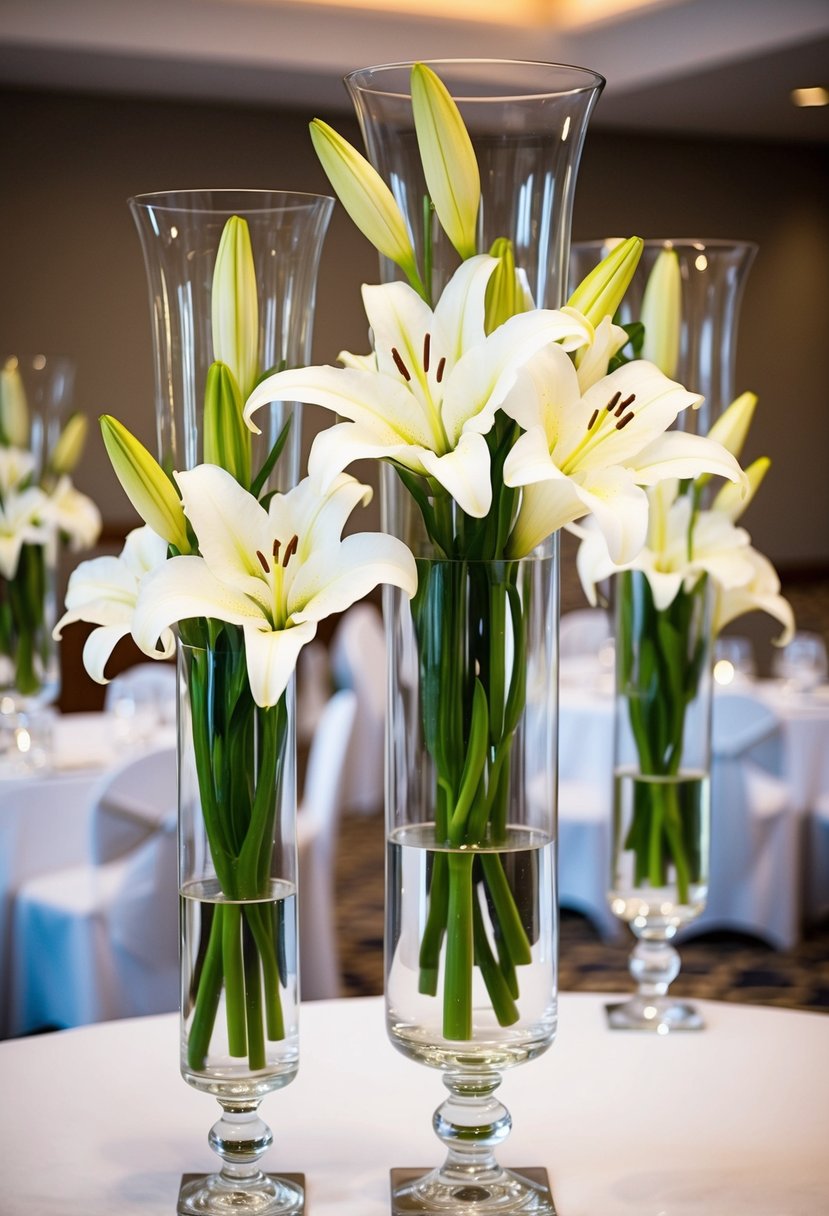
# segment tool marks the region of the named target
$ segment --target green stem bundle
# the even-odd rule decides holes
[[[14,666],[14,688],[21,696],[30,697],[39,693],[52,646],[47,610],[48,580],[46,546],[39,544],[25,544],[21,547],[15,575],[10,579],[0,578],[0,653],[10,659]]]

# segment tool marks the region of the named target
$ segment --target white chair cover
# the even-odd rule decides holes
[[[331,653],[332,670],[336,687],[354,690],[358,703],[353,742],[347,762],[343,782],[343,809],[369,813],[382,809],[384,796],[384,758],[386,659],[385,639],[381,615],[374,605],[362,601],[345,612],[332,638]]]
[[[688,928],[690,932],[725,927],[753,934],[780,948],[789,948],[799,939],[798,818],[793,810],[790,792],[783,780],[780,723],[773,711],[757,698],[735,694],[715,697],[713,706],[711,798],[712,818],[711,871],[707,907],[701,918]]]
[[[318,999],[338,996],[340,986],[334,903],[334,869],[343,776],[357,710],[357,695],[349,690],[342,690],[331,698],[322,714],[311,745],[302,801],[297,825],[301,994],[303,999]]]
[[[297,664],[296,693],[297,719],[297,739],[300,745],[310,744],[321,715],[333,691],[332,676],[327,646],[319,641],[312,641],[301,649]]]
[[[145,830],[143,841],[127,853],[100,864],[86,864],[39,876],[19,886],[13,906],[10,1034],[21,1034],[45,1026],[69,1027],[113,1018],[168,1011],[177,1008],[178,991],[176,802],[175,751],[168,749],[132,763],[129,768],[143,772],[143,796],[153,784],[158,799],[153,828]],[[160,768],[156,783],[149,774],[152,760]]]
[[[90,829],[90,859],[95,864],[104,864],[128,853],[157,831],[170,808],[170,791],[175,805],[176,777],[176,748],[166,746],[129,760],[102,779],[94,795]]]

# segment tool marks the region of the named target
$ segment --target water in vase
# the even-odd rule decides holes
[[[297,925],[296,887],[291,883],[274,880],[266,898],[236,902],[225,900],[214,881],[198,881],[185,885],[180,898],[180,923],[182,954],[182,1074],[191,1085],[224,1101],[255,1101],[290,1082],[297,1073],[299,1057],[298,1030]],[[216,969],[211,983],[211,965]]]
[[[480,1071],[498,1070],[534,1058],[552,1044],[556,1027],[556,924],[548,909],[554,905],[554,842],[544,833],[525,827],[508,828],[505,842],[493,848],[436,848],[434,824],[424,824],[396,830],[388,841],[388,919],[386,941],[387,1024],[392,1042],[405,1055],[438,1068]],[[431,955],[427,948],[431,906],[440,885],[440,872],[457,865],[470,867],[475,943],[472,973],[470,1029],[462,1038],[446,1034],[447,932],[439,934]],[[511,967],[500,921],[506,921],[505,903],[513,919],[512,929],[526,945],[518,966]],[[493,965],[505,976],[509,991],[497,1012],[491,993]]]

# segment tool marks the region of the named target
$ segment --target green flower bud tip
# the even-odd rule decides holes
[[[150,528],[183,554],[190,550],[183,507],[175,488],[148,450],[114,416],[102,415],[100,421],[103,440],[113,468],[129,500]]]
[[[251,433],[243,421],[243,404],[238,386],[229,367],[221,362],[214,362],[208,370],[205,394],[204,425],[204,458],[206,463],[218,465],[226,470],[246,489],[250,487],[251,469]]]
[[[487,285],[485,308],[485,330],[487,334],[491,333],[499,326],[522,309],[519,305],[519,299],[513,248],[512,242],[506,238],[499,238],[493,243],[489,255],[498,258],[498,264],[494,269]]]
[[[49,460],[49,469],[55,476],[59,476],[71,473],[77,465],[84,449],[88,428],[88,419],[84,414],[76,412],[69,417],[59,436]]]
[[[758,401],[756,394],[746,391],[736,398],[714,423],[709,432],[709,438],[717,439],[735,458],[739,458],[749,430]]]
[[[445,85],[433,70],[423,63],[415,63],[411,73],[411,88],[414,123],[427,186],[439,220],[445,232],[463,260],[477,253],[477,219],[480,201],[480,177],[477,161],[471,140],[457,105]]]
[[[212,323],[214,358],[230,366],[241,390],[246,394],[252,390],[258,376],[258,304],[255,269],[248,224],[240,217],[232,216],[225,225],[217,254],[212,285]]]
[[[310,125],[311,139],[323,169],[340,201],[354,223],[380,253],[401,267],[414,287],[422,294],[424,290],[417,269],[416,258],[403,215],[389,188],[367,159],[326,123],[315,118]]]
[[[681,270],[676,252],[667,246],[658,255],[649,276],[643,295],[640,318],[645,330],[641,356],[651,361],[667,376],[672,379],[676,377],[679,360],[682,302]]]
[[[7,360],[0,372],[0,434],[4,443],[14,447],[26,448],[29,441],[29,417],[24,384],[17,365],[17,359],[13,357]]]
[[[595,328],[606,316],[614,316],[626,293],[640,259],[644,244],[642,239],[634,236],[618,243],[610,252],[578,285],[567,302],[568,306],[574,308],[587,318]]]

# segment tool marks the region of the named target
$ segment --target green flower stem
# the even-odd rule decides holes
[[[44,661],[48,652],[49,638],[44,636],[46,582],[44,546],[25,544],[21,548],[16,572],[12,579],[4,580],[7,592],[7,605],[4,652],[15,660],[15,687],[23,696],[31,696],[39,691],[41,683],[36,659]]]
[[[222,955],[225,991],[228,1049],[231,1056],[241,1057],[247,1054],[245,975],[242,951],[241,928],[241,909],[238,903],[226,903],[223,908],[222,935]]]
[[[488,890],[494,904],[502,937],[513,965],[527,965],[532,961],[530,945],[516,906],[514,896],[506,877],[501,857],[496,853],[485,853],[481,855],[481,863]]]
[[[447,920],[443,1028],[444,1036],[451,1040],[466,1040],[472,1037],[472,980],[474,956],[473,935],[473,889],[472,874],[474,855],[469,853],[448,853],[447,858],[449,881]]]
[[[439,959],[448,917],[449,876],[448,871],[448,854],[438,851],[434,854],[429,899],[429,909],[420,947],[419,960],[419,989],[421,993],[434,996],[437,992],[439,975]]]
[[[509,983],[492,953],[488,940],[477,895],[473,892],[472,912],[473,922],[474,961],[479,968],[483,978],[499,1024],[505,1026],[514,1024],[519,1018],[519,1012]]]
[[[263,974],[266,1014],[267,1038],[273,1041],[279,1040],[285,1037],[284,1019],[280,994],[280,979],[272,923],[265,915],[265,904],[254,903],[244,906],[245,917],[258,949]]]
[[[262,986],[260,970],[260,956],[251,934],[243,929],[246,922],[242,921],[244,940],[244,982],[245,1008],[248,1043],[248,1063],[251,1070],[259,1070],[266,1066],[265,1032],[262,1013]]]
[[[187,1050],[189,1066],[196,1070],[202,1070],[207,1055],[223,987],[222,944],[223,930],[223,904],[213,904],[213,913],[208,940],[194,1004],[194,1012],[188,1037]]]

